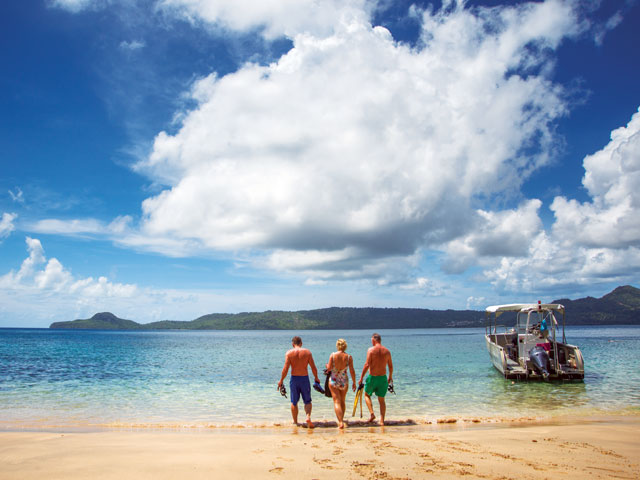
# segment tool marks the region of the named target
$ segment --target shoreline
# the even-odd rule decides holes
[[[469,415],[454,415],[424,419],[406,419],[388,418],[384,428],[405,431],[413,430],[429,432],[447,430],[463,430],[471,428],[501,428],[605,423],[606,424],[624,423],[630,421],[640,423],[640,409],[611,412],[601,411],[540,416],[506,416],[484,417]],[[0,433],[26,432],[69,433],[94,433],[107,432],[200,433],[204,434],[216,432],[281,432],[293,429],[307,430],[305,423],[299,423],[297,427],[288,421],[279,421],[259,423],[187,423],[178,422],[158,423],[132,423],[122,422],[100,423],[33,423],[15,424],[0,421]],[[358,419],[346,419],[349,428],[358,431],[380,428],[377,424]],[[315,426],[314,430],[321,431],[337,429],[337,420],[321,418],[313,420]]]
[[[251,429],[216,429],[205,432],[181,431],[134,431],[112,430],[96,432],[0,432],[0,479],[71,478],[132,479],[209,478],[222,474],[226,478],[277,478],[282,475],[292,475],[298,478],[333,479],[340,475],[357,479],[451,478],[464,475],[470,478],[508,479],[581,478],[637,478],[640,468],[640,418],[636,416],[615,416],[557,419],[552,423],[478,424],[465,427],[448,424],[425,426],[355,427],[342,432],[335,428],[306,429],[293,427],[263,430]]]

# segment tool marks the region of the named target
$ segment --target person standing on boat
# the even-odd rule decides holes
[[[363,377],[369,371],[364,388],[365,398],[365,402],[370,412],[370,417],[369,422],[373,422],[375,418],[371,397],[373,393],[377,396],[380,408],[380,416],[379,425],[384,426],[386,410],[385,396],[389,386],[393,384],[393,365],[390,351],[381,344],[381,337],[378,333],[374,333],[371,339],[372,347],[368,349],[366,361],[360,377],[359,384],[362,384]],[[389,370],[389,375],[387,379],[387,366]]]
[[[545,339],[543,340],[549,341],[548,339],[550,332],[548,322],[547,323],[547,318],[543,318],[540,325],[540,338]],[[550,316],[549,320],[553,322],[553,326],[556,327],[558,326],[557,322],[553,316]]]
[[[298,413],[298,403],[301,395],[303,400],[306,417],[306,423],[309,428],[313,428],[314,426],[311,420],[311,413],[312,409],[311,398],[311,388],[308,375],[308,366],[310,366],[315,380],[319,384],[318,372],[311,353],[308,349],[302,347],[302,339],[298,336],[294,336],[292,340],[292,348],[285,354],[285,361],[278,387],[280,389],[287,374],[291,366],[290,390],[291,410],[293,423],[297,425]]]
[[[540,325],[540,338],[547,340],[546,339],[548,338],[549,334],[549,329],[548,327],[546,318],[543,318]]]

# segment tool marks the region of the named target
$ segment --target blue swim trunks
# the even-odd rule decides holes
[[[292,375],[290,379],[290,387],[291,403],[296,406],[301,395],[305,405],[310,404],[312,400],[311,399],[311,389],[310,382],[308,376],[294,376]]]

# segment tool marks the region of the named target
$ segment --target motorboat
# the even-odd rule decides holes
[[[485,340],[494,367],[507,379],[534,380],[559,380],[584,379],[584,359],[578,346],[567,344],[565,330],[565,307],[560,304],[538,304],[511,304],[490,306],[486,308]],[[501,323],[508,319],[512,322],[508,326]],[[557,321],[561,315],[561,327]]]

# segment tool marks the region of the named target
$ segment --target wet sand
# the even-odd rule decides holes
[[[0,432],[0,479],[208,479],[212,478],[399,479],[467,477],[488,479],[605,478],[640,479],[640,419],[636,416],[612,418],[563,420],[552,423],[531,422],[508,426],[402,425],[381,428],[377,427],[354,426],[343,432],[325,425],[313,430],[295,427],[231,430],[216,429],[202,432],[168,431],[112,430],[93,432]]]

